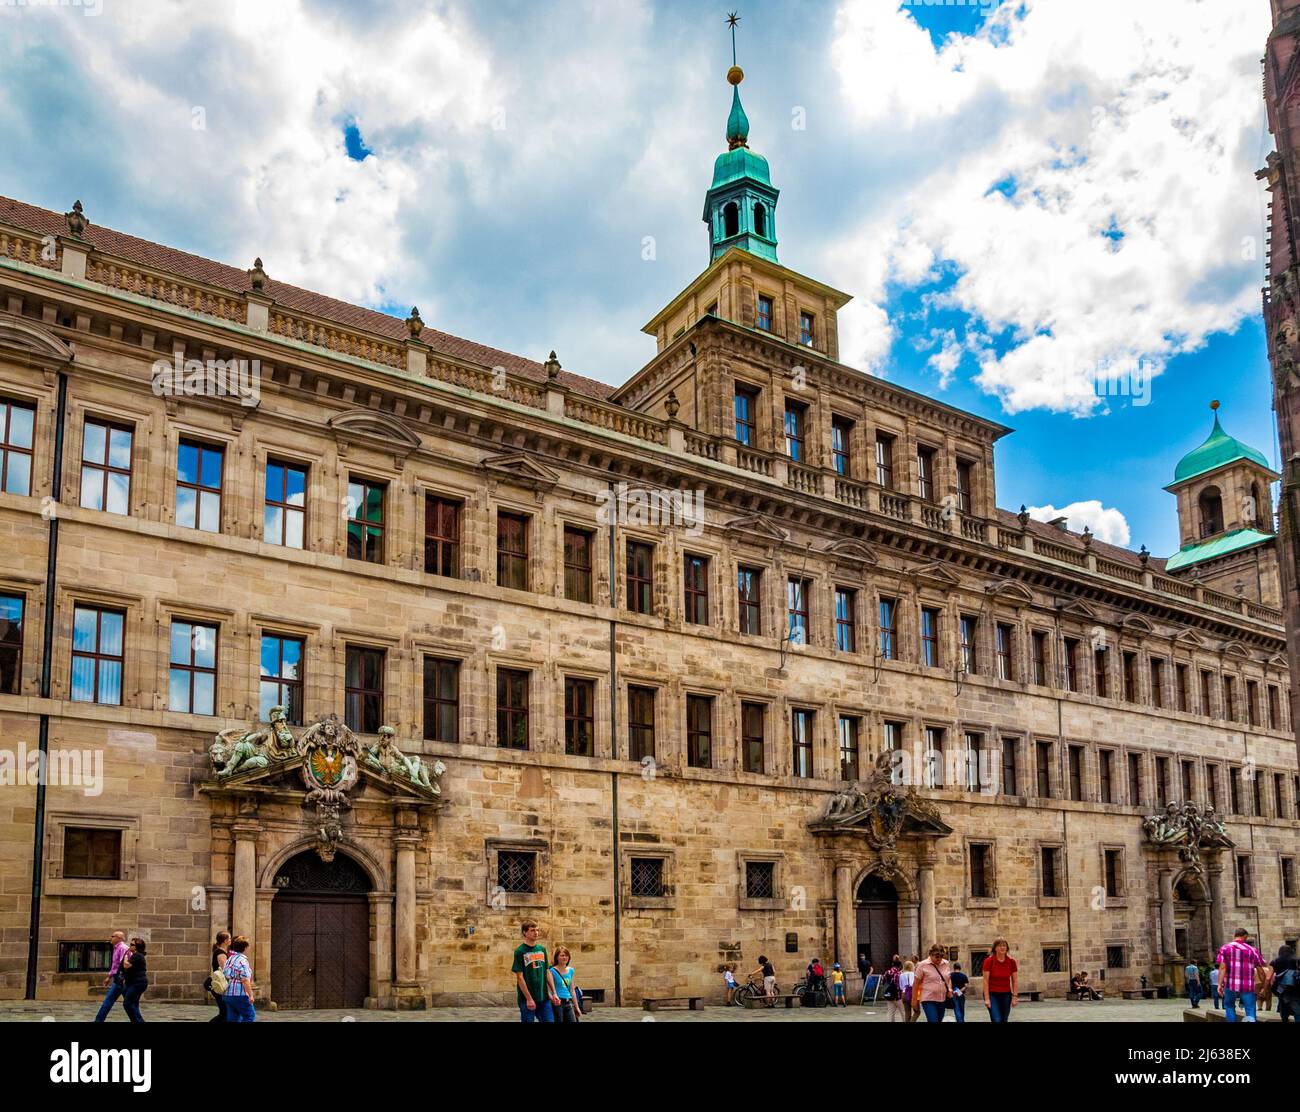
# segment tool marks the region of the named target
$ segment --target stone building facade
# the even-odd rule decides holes
[[[648,325],[659,351],[619,389],[500,352],[275,281],[96,226],[77,205],[67,216],[0,199],[0,633],[0,747],[10,759],[0,804],[0,996],[92,997],[110,928],[148,935],[155,997],[197,1001],[214,930],[250,935],[256,980],[280,1006],[409,1006],[513,998],[508,959],[525,916],[572,951],[582,985],[613,997],[718,993],[725,965],[746,973],[765,952],[789,985],[815,953],[853,967],[940,942],[968,967],[1007,935],[1028,988],[1064,993],[1071,969],[1089,968],[1112,988],[1166,981],[1244,922],[1267,947],[1300,934],[1296,757],[1281,614],[1263,601],[1079,534],[997,509],[993,444],[1009,430],[838,363],[835,315],[848,297],[777,263],[774,212],[727,213],[728,191],[775,205],[776,194],[733,109],[728,151],[715,172],[710,243],[763,227],[764,254],[725,244],[705,272]],[[441,774],[434,794],[367,764],[363,750],[330,850],[301,771],[306,735],[334,714],[362,748],[390,740]],[[208,753],[216,735],[256,731],[275,704],[287,707],[290,758],[223,775]],[[1143,819],[1184,801],[1216,809],[1227,839],[1180,847],[1153,839]],[[45,749],[47,785],[15,761]]]

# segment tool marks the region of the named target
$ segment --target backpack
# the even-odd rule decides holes
[[[217,969],[212,972],[207,982],[207,986],[212,994],[219,996],[223,996],[227,990],[229,982],[221,969]]]
[[[1274,986],[1276,992],[1289,998],[1300,994],[1300,970],[1293,965],[1279,976]]]
[[[884,983],[883,996],[885,1000],[890,1001],[898,999],[899,994],[898,975],[898,970],[892,967],[883,974]]]

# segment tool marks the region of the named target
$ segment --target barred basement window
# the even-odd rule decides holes
[[[666,894],[663,878],[663,866],[664,862],[662,858],[631,858],[630,873],[631,896],[635,898],[661,898]]]
[[[1106,946],[1106,968],[1115,970],[1127,968],[1125,947],[1121,945]]]
[[[1059,948],[1044,948],[1042,952],[1043,968],[1043,973],[1057,973],[1061,972],[1062,966],[1062,950]]]
[[[970,977],[975,978],[982,978],[984,961],[989,957],[989,951],[981,950],[972,950],[971,954]]]
[[[770,899],[775,898],[775,862],[746,862],[746,899]]]
[[[533,893],[537,891],[536,876],[536,854],[531,852],[511,851],[500,850],[497,855],[497,882],[500,889],[508,893]]]
[[[99,973],[108,971],[112,962],[112,945],[106,942],[59,941],[58,973]]]

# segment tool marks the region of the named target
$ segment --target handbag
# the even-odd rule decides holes
[[[212,994],[218,996],[224,996],[229,984],[228,980],[221,969],[213,971],[205,983],[205,985]]]

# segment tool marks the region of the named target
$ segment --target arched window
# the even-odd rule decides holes
[[[1217,487],[1211,486],[1202,491],[1198,498],[1201,528],[1201,538],[1208,537],[1223,531],[1224,527],[1221,495]]]
[[[753,209],[753,225],[755,234],[762,237],[767,237],[766,220],[766,212],[764,207],[761,202],[756,202]]]
[[[723,215],[724,229],[724,237],[729,238],[739,235],[739,212],[738,205],[734,202],[730,202],[725,206]]]

